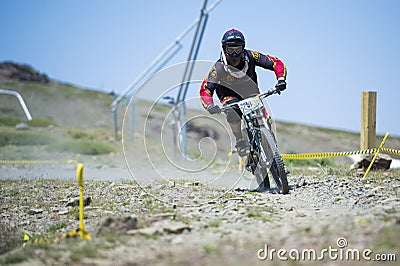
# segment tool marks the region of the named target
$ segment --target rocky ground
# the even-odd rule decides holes
[[[112,99],[111,95],[90,90],[82,90],[71,85],[47,80],[46,76],[26,66],[5,65],[0,68],[0,85],[5,89],[18,90],[26,101],[38,125],[15,130],[11,117],[25,117],[13,98],[2,97],[0,114],[3,119],[0,160],[53,160],[78,158],[85,166],[85,194],[84,225],[92,240],[61,237],[79,228],[79,209],[76,205],[79,189],[75,176],[76,164],[26,164],[15,165],[3,161],[0,167],[0,264],[38,265],[281,265],[321,264],[336,265],[371,264],[398,265],[400,253],[400,170],[392,169],[385,172],[371,172],[365,180],[348,169],[351,160],[345,157],[337,167],[318,160],[318,167],[311,168],[308,164],[290,168],[292,172],[289,178],[290,192],[287,196],[270,192],[257,193],[247,190],[253,183],[246,174],[233,186],[234,180],[239,176],[236,162],[226,163],[230,144],[223,116],[204,117],[205,111],[189,110],[188,117],[199,117],[188,121],[188,139],[189,155],[196,158],[204,153],[213,156],[214,147],[219,147],[217,157],[210,161],[196,160],[180,165],[186,172],[177,172],[175,162],[162,160],[174,150],[172,130],[163,130],[163,126],[172,125],[166,114],[170,114],[171,107],[166,104],[154,107],[148,102],[138,102],[136,106],[138,127],[133,144],[114,142],[114,121],[109,109]],[[359,149],[359,134],[277,121],[277,136],[281,153],[352,151]],[[389,137],[384,147],[400,149],[400,138]],[[125,106],[119,109],[117,127],[128,132],[128,127],[121,127]],[[113,151],[92,152],[93,140],[96,147],[111,147]],[[215,145],[205,145],[209,136],[216,140]],[[23,246],[24,234],[30,235],[30,240]],[[207,167],[207,173],[191,170]],[[137,182],[128,176],[132,169]],[[377,136],[377,144],[384,136]],[[21,82],[17,80],[28,80],[37,82]],[[129,161],[129,170],[124,161]],[[215,175],[221,177],[214,182]],[[50,149],[54,144],[57,149]]]
[[[260,265],[285,263],[292,265],[313,263],[318,266],[323,258],[325,263],[332,265],[343,264],[348,265],[369,263],[375,266],[377,255],[389,260],[400,259],[400,174],[398,170],[383,172],[373,172],[365,179],[347,170],[319,167],[292,171],[289,181],[291,187],[290,194],[282,195],[269,192],[257,193],[242,189],[228,189],[191,180],[157,181],[138,183],[131,181],[86,181],[85,186],[85,196],[87,203],[84,213],[84,225],[93,240],[62,239],[56,244],[45,242],[43,237],[51,241],[79,227],[79,211],[73,202],[80,193],[76,182],[41,178],[4,180],[0,181],[1,205],[1,264],[40,265],[211,265]],[[41,243],[22,248],[23,232],[28,233],[34,239],[42,239]],[[399,265],[394,261],[383,261],[381,265]],[[359,252],[359,261],[353,251]]]

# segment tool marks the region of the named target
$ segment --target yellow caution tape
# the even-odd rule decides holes
[[[35,245],[47,243],[50,243],[49,239],[47,238],[40,237],[32,239],[29,235],[25,234],[24,235],[23,247],[29,246],[31,245]]]
[[[64,163],[75,163],[78,161],[74,160],[0,160],[0,164],[47,164]]]
[[[378,149],[374,148],[370,149],[357,151],[335,152],[316,152],[312,153],[292,154],[283,154],[281,155],[282,159],[291,159],[295,160],[308,159],[331,158],[338,157],[344,157],[354,155],[364,155],[373,154],[377,153]],[[400,150],[393,149],[387,148],[382,148],[381,147],[380,152],[384,153],[388,153],[400,156]]]
[[[376,153],[378,149],[374,148],[370,149],[356,151],[334,152],[315,152],[311,153],[289,154],[281,154],[282,159],[290,159],[294,160],[311,159],[330,158],[341,157],[345,157],[353,155],[365,155],[374,154]],[[381,148],[380,152],[385,153],[393,154],[399,156],[400,156],[400,150],[393,149],[389,148]],[[230,158],[232,156],[234,152],[230,151],[232,152],[227,153]]]
[[[371,154],[375,153],[377,149],[373,147],[373,149],[362,150],[358,151],[335,152],[316,152],[312,153],[292,154],[283,154],[281,155],[282,159],[291,159],[295,160],[304,159],[310,159],[329,158],[340,157],[344,157],[352,155],[358,155],[363,154],[361,155]]]
[[[383,148],[380,150],[384,153],[388,153],[400,156],[400,150],[397,150],[389,148]]]
[[[25,233],[23,239],[23,247],[27,246],[29,244],[30,236]]]
[[[75,159],[67,159],[49,160],[0,160],[0,164],[47,164],[66,163],[78,163],[79,154],[77,154]]]
[[[80,237],[82,239],[91,240],[91,238],[88,232],[84,232],[82,231],[78,228],[79,229],[72,230],[71,232],[65,233],[59,238],[60,237],[55,237],[51,239],[44,237],[36,237],[34,238],[29,235],[26,233],[24,234],[23,247],[30,246],[30,245],[47,244],[53,243],[55,244],[59,243],[61,239],[67,239]]]

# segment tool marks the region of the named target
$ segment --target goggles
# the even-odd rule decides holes
[[[243,46],[226,46],[225,48],[225,52],[229,55],[235,55],[233,54],[239,55],[241,54],[243,50]]]

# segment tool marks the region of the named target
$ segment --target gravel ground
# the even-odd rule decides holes
[[[294,172],[289,179],[291,189],[288,195],[251,192],[245,189],[228,189],[196,181],[183,179],[171,181],[156,180],[140,184],[133,181],[85,181],[85,198],[91,197],[91,203],[85,207],[85,229],[93,237],[92,241],[76,239],[62,239],[56,244],[43,243],[22,248],[23,232],[29,233],[33,239],[45,238],[52,240],[79,227],[78,207],[71,206],[80,192],[75,181],[38,178],[29,180],[21,178],[0,181],[1,203],[1,251],[0,264],[16,263],[22,265],[73,265],[240,265],[247,264],[258,265],[287,263],[293,265],[313,263],[318,266],[322,260],[331,265],[376,264],[375,256],[382,254],[387,260],[400,259],[400,179],[399,171],[392,170],[383,173],[373,172],[366,180],[346,170],[318,169],[309,168],[305,171],[307,175]],[[354,250],[360,251],[360,261],[351,257]],[[394,261],[384,261],[381,265],[399,265]],[[361,252],[366,250],[368,258],[375,259],[370,261],[363,257]],[[315,250],[316,257],[307,257],[310,250]],[[306,258],[300,257],[304,249]]]
[[[77,238],[63,239],[63,234],[72,232],[79,227],[79,209],[74,204],[79,195],[74,164],[0,165],[0,264],[35,265],[276,265],[284,264],[297,265],[312,263],[319,266],[322,262],[329,265],[378,264],[375,260],[345,258],[357,251],[372,259],[379,255],[386,259],[381,265],[398,265],[392,256],[400,257],[400,170],[392,169],[385,173],[373,172],[364,180],[351,171],[325,167],[293,169],[289,181],[291,188],[289,195],[269,193],[255,193],[246,190],[254,184],[247,174],[236,183],[238,175],[236,162],[226,163],[231,145],[224,116],[204,116],[205,112],[188,111],[192,128],[187,137],[192,159],[204,154],[203,158],[212,158],[216,146],[219,153],[205,173],[193,171],[179,172],[170,160],[176,152],[172,140],[173,131],[166,128],[172,121],[169,107],[160,105],[153,109],[148,103],[138,101],[135,142],[114,143],[113,129],[101,127],[114,124],[109,112],[110,97],[81,90],[75,91],[56,84],[33,91],[31,87],[20,83],[21,93],[31,95],[30,106],[37,117],[51,117],[60,127],[31,127],[26,129],[27,136],[35,140],[37,136],[47,135],[62,143],[93,140],[115,147],[115,151],[107,155],[80,156],[79,161],[85,164],[85,198],[84,225],[92,241]],[[353,151],[359,148],[359,134],[277,122],[277,136],[281,152]],[[46,145],[6,145],[1,148],[1,158],[5,160],[75,159],[77,151],[50,151]],[[192,160],[190,166],[185,159],[183,168],[193,170],[208,166],[204,160]],[[384,147],[399,149],[400,139],[390,136]],[[13,136],[20,136],[6,126],[1,128],[13,141]],[[24,233],[32,236],[26,247],[22,247]],[[136,182],[131,179],[124,159],[135,174]],[[342,157],[341,163],[347,165],[352,161]],[[129,128],[125,127],[120,133],[126,134]],[[0,80],[3,85],[7,85],[8,80]],[[26,144],[26,139],[20,138],[21,144]],[[216,143],[209,143],[210,135]],[[6,100],[1,106],[11,104]],[[171,155],[165,163],[165,155]],[[8,116],[7,107],[3,115]],[[303,258],[297,254],[311,256]]]

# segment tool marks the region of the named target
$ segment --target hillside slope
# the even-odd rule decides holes
[[[112,128],[112,114],[108,107],[112,101],[111,95],[105,94],[100,92],[82,89],[74,86],[53,81],[47,84],[43,84],[35,82],[24,82],[2,78],[0,78],[0,88],[19,92],[22,96],[33,118],[44,118],[49,119],[60,125],[68,127],[83,127],[85,128],[100,125]],[[15,97],[6,95],[0,95],[0,117],[25,117],[23,111]]]
[[[108,138],[114,138],[114,124],[113,115],[109,107],[113,100],[113,96],[99,91],[84,89],[68,84],[58,82],[50,79],[46,82],[34,77],[27,81],[26,74],[21,76],[25,79],[11,78],[11,74],[2,76],[3,70],[0,74],[0,89],[13,90],[21,94],[34,118],[43,118],[48,119],[65,128],[76,128],[85,129],[102,128],[109,132]],[[277,135],[281,153],[295,152],[299,153],[310,152],[337,151],[350,151],[359,149],[359,133],[335,130],[292,123],[276,121]],[[150,103],[141,101],[136,106],[136,129],[137,133],[142,134],[145,121],[150,120],[154,125],[152,130],[157,130],[165,123],[166,117],[171,108],[165,105],[156,105],[161,108],[153,108],[150,116],[148,112]],[[24,114],[15,97],[6,95],[0,95],[0,117],[16,117],[24,119]],[[225,133],[219,128],[214,128],[207,123],[193,124],[188,133],[189,140],[199,141],[204,136],[205,132],[213,132],[217,141]],[[391,136],[384,147],[400,149],[400,139]],[[126,106],[118,108],[118,128],[121,135],[122,121]],[[190,110],[191,117],[198,115],[208,115],[203,110]],[[29,68],[25,67],[39,77],[47,76]],[[222,147],[223,157],[230,147]],[[225,120],[222,115],[217,117],[223,124]],[[381,142],[382,136],[377,136],[377,143]]]

